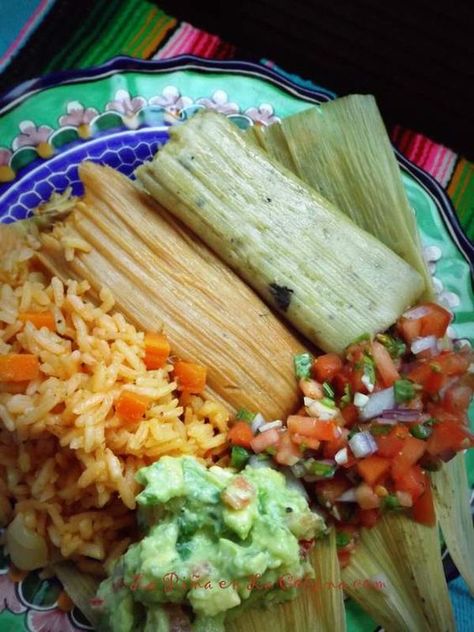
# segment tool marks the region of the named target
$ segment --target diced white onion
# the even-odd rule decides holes
[[[366,395],[362,393],[358,392],[356,392],[354,396],[353,402],[356,407],[361,408],[365,406],[369,401],[369,397]]]
[[[251,427],[253,434],[256,434],[260,427],[267,423],[263,416],[259,413],[257,413],[251,423]]]
[[[339,465],[343,465],[348,462],[348,452],[347,448],[342,448],[335,454],[334,458],[337,464]]]
[[[310,416],[317,418],[322,421],[327,421],[335,418],[338,414],[338,409],[329,407],[324,405],[319,401],[315,400],[308,406],[306,406],[306,410]]]
[[[410,309],[404,313],[403,312],[403,317],[412,320],[417,320],[423,317],[429,313],[429,309],[424,306],[421,306]]]
[[[363,375],[361,379],[361,381],[370,393],[372,393],[374,389],[374,385],[370,380],[369,376],[367,375]]]
[[[402,507],[412,507],[413,505],[413,500],[411,495],[407,492],[401,491],[397,491],[396,494],[397,497],[399,502]]]
[[[395,404],[394,388],[391,387],[372,394],[369,398],[369,400],[360,412],[361,419],[365,421],[381,415],[386,410],[394,408]]]
[[[281,420],[276,420],[271,422],[265,423],[258,428],[259,432],[264,432],[273,429],[281,428],[283,424]]]
[[[356,497],[356,492],[355,488],[351,488],[351,489],[345,491],[342,495],[337,498],[337,502],[356,502],[357,498]]]
[[[356,458],[362,458],[370,455],[377,451],[377,444],[374,439],[371,433],[367,431],[363,431],[355,434],[349,441],[349,445],[353,453]]]
[[[432,350],[435,354],[437,351],[437,338],[433,335],[417,338],[412,342],[411,347],[411,352],[416,355],[417,354],[427,350]]]

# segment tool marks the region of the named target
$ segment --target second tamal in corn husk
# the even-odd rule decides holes
[[[79,170],[86,189],[84,201],[76,206],[65,223],[90,245],[90,252],[77,253],[72,262],[65,261],[63,253],[54,250],[46,236],[44,249],[39,256],[50,271],[64,278],[86,279],[97,293],[102,285],[109,287],[115,296],[117,309],[142,330],[160,331],[164,323],[174,353],[183,359],[204,364],[208,369],[208,385],[213,396],[234,408],[244,407],[261,413],[270,420],[283,417],[295,407],[298,397],[291,358],[304,348],[254,293],[211,252],[183,227],[179,225],[126,178],[114,170],[85,162]]]

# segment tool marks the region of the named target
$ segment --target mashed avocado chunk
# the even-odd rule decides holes
[[[193,610],[193,626],[181,628],[195,631],[220,632],[224,630],[224,618],[229,611],[233,614],[254,603],[269,604],[294,598],[297,589],[292,585],[313,573],[299,542],[311,540],[324,533],[325,526],[321,516],[311,512],[305,499],[299,491],[288,488],[283,474],[269,468],[255,469],[249,466],[239,473],[215,466],[208,469],[192,457],[166,457],[139,471],[136,478],[145,487],[137,497],[139,522],[145,531],[143,539],[130,547],[118,562],[111,577],[102,582],[97,595],[102,602],[103,623],[100,629],[116,632],[169,632],[176,628],[169,615],[170,604],[180,604]]]

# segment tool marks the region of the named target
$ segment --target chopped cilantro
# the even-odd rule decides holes
[[[250,423],[252,422],[256,415],[256,413],[252,413],[252,412],[244,408],[240,408],[237,412],[236,415],[236,419],[244,421]]]
[[[388,435],[391,431],[393,427],[392,425],[386,424],[372,424],[370,427],[370,431],[373,436],[379,436]]]
[[[349,383],[346,383],[344,387],[344,393],[340,400],[340,408],[343,408],[352,402],[352,391],[351,387]]]
[[[430,437],[432,433],[432,429],[430,425],[426,425],[419,423],[421,424],[415,424],[410,428],[410,432],[416,439],[426,440]]]
[[[311,376],[311,372],[312,366],[314,359],[311,353],[305,352],[307,353],[296,354],[293,359],[294,361],[294,368],[296,377],[300,379],[309,379]]]
[[[375,363],[370,354],[364,353],[363,360],[363,366],[364,374],[368,379],[371,384],[375,384],[376,380],[375,367]]]
[[[403,356],[406,352],[406,346],[404,342],[398,338],[387,334],[378,334],[377,339],[382,345],[386,347],[390,355],[393,359],[397,359]]]
[[[250,457],[250,453],[244,448],[240,446],[233,446],[231,453],[231,465],[237,469],[242,469],[246,464]]]
[[[349,346],[357,344],[361,342],[370,341],[372,337],[370,333],[364,333],[356,338],[351,342]]]
[[[321,404],[329,408],[336,408],[335,403],[333,399],[330,399],[326,397],[325,397],[318,401],[321,403]]]
[[[312,458],[311,458],[304,462],[304,465],[307,472],[313,475],[323,477],[332,477],[335,472],[335,466],[330,464],[318,461]]]
[[[400,503],[396,495],[394,494],[388,494],[387,496],[383,497],[382,502],[382,504],[383,508],[388,510],[397,509],[400,507]]]
[[[409,380],[405,379],[401,379],[394,382],[394,390],[395,400],[397,404],[405,402],[412,400],[415,396],[416,391],[414,384]]]
[[[334,390],[331,385],[327,382],[324,382],[322,386],[324,395],[328,398],[332,400],[334,399],[335,394]]]
[[[336,544],[337,548],[343,548],[347,546],[350,543],[351,539],[350,535],[346,532],[342,531],[337,531],[336,534]]]

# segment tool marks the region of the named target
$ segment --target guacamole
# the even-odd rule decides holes
[[[322,517],[310,511],[305,498],[299,491],[289,488],[282,474],[272,469],[247,467],[240,472],[215,466],[208,469],[192,457],[166,457],[139,471],[137,476],[144,489],[137,497],[139,521],[145,534],[141,541],[131,546],[118,562],[111,577],[101,583],[98,593],[103,619],[101,629],[116,632],[169,632],[177,626],[170,624],[169,604],[182,604],[192,610],[193,626],[179,628],[197,631],[216,632],[224,630],[224,619],[227,613],[238,613],[242,608],[256,603],[269,604],[293,598],[298,590],[293,584],[313,573],[299,542],[305,543],[324,533],[325,527]]]

